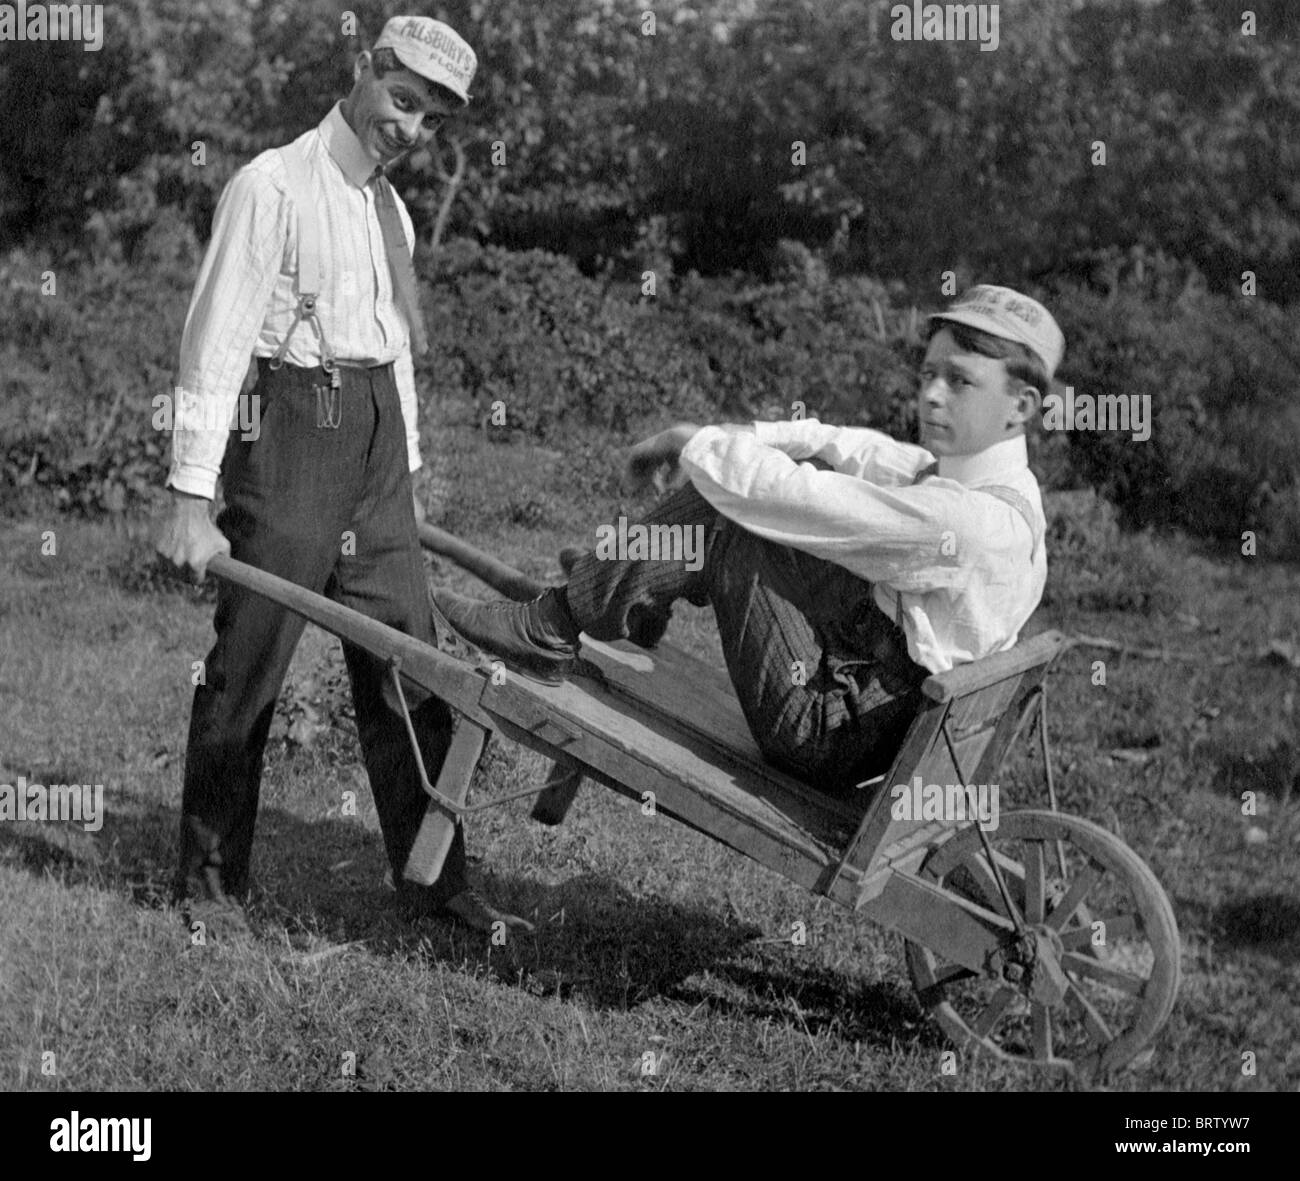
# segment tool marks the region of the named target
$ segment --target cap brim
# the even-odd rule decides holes
[[[1022,345],[1035,355],[1042,364],[1049,378],[1054,377],[1056,367],[1039,350],[1033,342],[1025,338],[1009,334],[1005,326],[992,318],[977,312],[957,310],[933,313],[928,316],[928,320],[937,320],[956,323],[978,329],[996,337]]]
[[[424,63],[414,63],[404,55],[403,48],[397,45],[386,46],[392,49],[396,57],[407,69],[421,77],[438,85],[452,94],[464,105],[469,105],[470,97],[467,91],[449,71],[441,71]]]

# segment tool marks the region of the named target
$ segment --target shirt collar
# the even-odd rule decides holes
[[[364,188],[375,174],[379,162],[370,157],[342,114],[342,100],[331,109],[318,128],[325,147],[348,181],[358,188]]]
[[[1028,457],[1025,436],[1021,434],[999,442],[975,454],[956,456],[940,456],[938,460],[938,475],[969,486],[990,482],[1028,468]]]

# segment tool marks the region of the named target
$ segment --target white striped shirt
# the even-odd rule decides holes
[[[809,420],[756,424],[742,428],[706,427],[695,434],[681,453],[681,467],[701,493],[720,513],[761,537],[828,560],[873,583],[875,602],[892,620],[900,609],[911,659],[934,673],[1011,647],[1041,599],[1046,579],[1046,553],[1021,513],[1005,501],[975,490],[990,486],[1008,487],[1025,499],[1040,536],[1045,526],[1039,485],[1029,469],[1024,436],[1015,436],[971,456],[939,456],[937,474],[916,485],[913,478],[935,460],[929,451],[869,429],[835,427]],[[797,461],[816,457],[835,469],[827,472]]]
[[[250,356],[273,357],[294,322],[297,306],[297,223],[281,154],[273,149],[259,155],[232,177],[217,206],[212,235],[190,303],[181,347],[172,464],[167,484],[181,491],[212,498],[229,432],[223,429],[190,429],[232,422]],[[371,179],[378,167],[345,121],[339,103],[317,127],[295,141],[305,145],[317,202],[322,282],[316,309],[329,347],[339,361],[370,365],[393,363],[405,425],[410,469],[420,467],[416,398],[408,329],[395,297]],[[293,331],[285,361],[296,366],[313,367],[321,364],[322,352],[315,323],[304,319]],[[414,229],[404,204],[393,192],[409,246],[414,249]]]

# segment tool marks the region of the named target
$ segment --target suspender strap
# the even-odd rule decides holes
[[[1031,562],[1043,542],[1043,530],[1035,520],[1029,503],[1024,496],[1010,487],[1002,486],[985,486],[975,490],[994,496],[1010,505],[1020,514],[1029,527],[1033,540],[1031,552]]]
[[[280,149],[281,155],[286,165],[288,186],[297,212],[298,232],[298,288],[300,297],[316,297],[320,291],[320,262],[317,214],[314,196],[310,187],[310,174],[304,146],[296,141]]]
[[[1031,562],[1035,556],[1043,542],[1043,530],[1035,520],[1029,502],[1022,494],[1007,486],[985,486],[973,490],[991,495],[1014,508],[1022,517],[1030,529],[1032,537]],[[903,624],[901,593],[891,588],[895,596],[895,623],[902,630]],[[929,468],[923,469],[914,480],[916,484],[937,470],[937,465],[932,465],[933,470]]]
[[[293,332],[302,320],[313,320],[321,344],[322,366],[328,373],[335,369],[335,359],[327,344],[316,306],[321,287],[320,238],[315,197],[312,191],[305,144],[296,141],[278,150],[285,165],[287,184],[296,215],[298,271],[297,281],[298,303],[294,320],[271,361],[271,367],[277,369],[282,366]]]

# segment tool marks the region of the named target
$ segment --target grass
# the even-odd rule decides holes
[[[254,858],[256,939],[196,947],[164,900],[174,855],[192,662],[204,656],[211,638],[211,596],[154,582],[143,523],[79,521],[34,513],[0,522],[0,780],[104,782],[109,812],[100,833],[58,824],[0,823],[0,1087],[8,1089],[660,1089],[1043,1090],[1069,1085],[963,1053],[955,1075],[940,1074],[947,1040],[914,999],[896,937],[803,892],[720,845],[588,784],[561,828],[534,825],[526,799],[482,815],[468,834],[477,872],[490,896],[538,919],[538,933],[502,945],[437,923],[405,924],[391,910],[381,840],[358,754],[336,642],[309,628],[292,669],[268,752]],[[1053,589],[1030,630],[1052,627],[1200,655],[1204,663],[1163,662],[1080,648],[1065,655],[1052,678],[1052,722],[1061,806],[1117,832],[1152,866],[1175,905],[1183,941],[1184,986],[1148,1065],[1115,1081],[1121,1089],[1292,1090],[1300,1086],[1300,883],[1293,668],[1257,658],[1268,639],[1300,636],[1294,569],[1233,555],[1199,554],[1187,539],[1105,536],[1054,555]],[[535,575],[555,576],[558,548],[591,539],[579,528],[643,506],[621,499],[603,437],[577,436],[563,453],[492,441],[448,409],[424,488],[434,519]],[[474,790],[479,800],[545,774],[538,756],[494,739]],[[1033,758],[1017,754],[1004,777],[1003,808],[1044,803]],[[708,612],[680,608],[669,638],[703,655],[718,655]],[[292,742],[293,723],[309,708],[327,724],[312,742]],[[469,576],[430,560],[430,576],[471,590]],[[43,530],[56,530],[57,554],[40,555]],[[1257,816],[1242,816],[1242,792],[1257,792]],[[344,815],[345,791],[357,792],[359,816]],[[792,943],[793,923],[807,924],[807,944]],[[1095,659],[1105,660],[1106,685],[1093,684]],[[1242,1074],[1244,1052],[1255,1054],[1256,1074]]]

